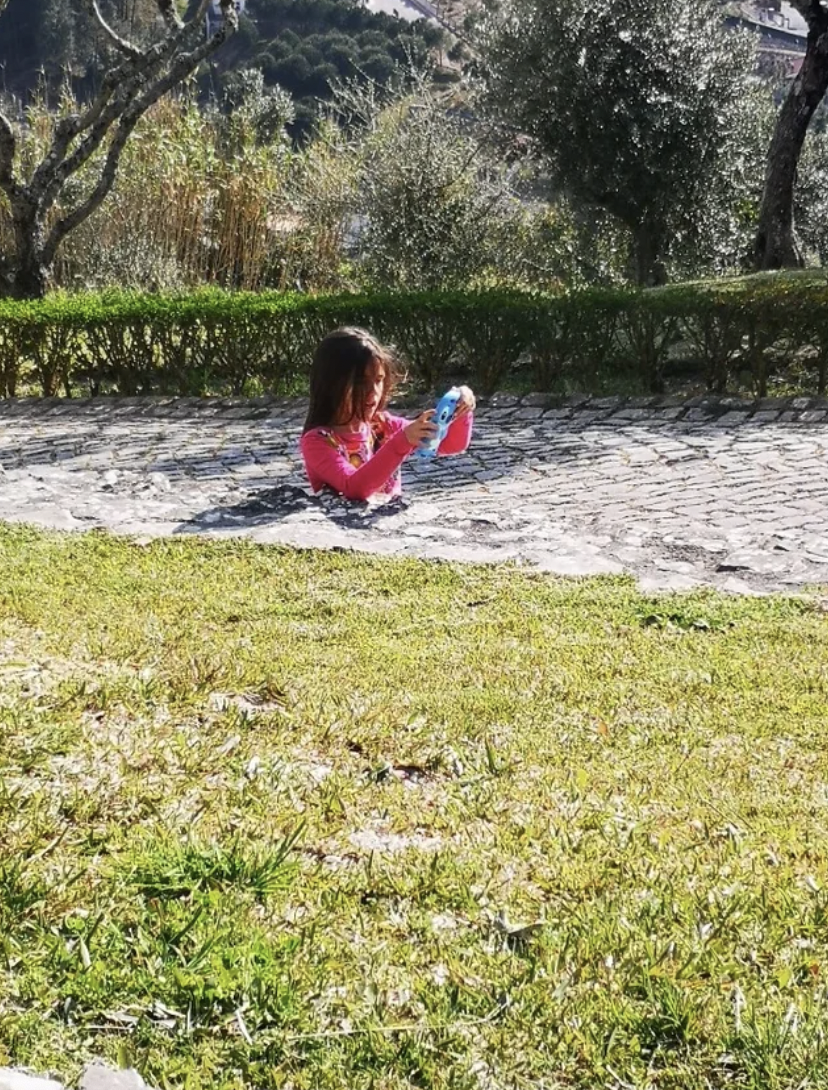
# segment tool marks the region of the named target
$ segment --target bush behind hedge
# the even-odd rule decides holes
[[[200,396],[214,394],[293,393],[304,386],[315,344],[329,330],[343,324],[363,325],[399,349],[417,386],[434,390],[461,373],[486,394],[519,377],[523,384],[539,390],[589,390],[597,376],[631,379],[648,392],[662,393],[670,376],[680,372],[719,395],[738,388],[764,397],[772,386],[824,394],[828,377],[828,278],[821,274],[768,274],[738,279],[673,285],[648,291],[597,288],[557,295],[495,291],[322,296],[270,293],[252,294],[203,291],[185,295],[145,295],[122,292],[87,295],[54,295],[37,302],[0,301],[0,394],[6,398],[37,391],[46,396],[107,394]]]

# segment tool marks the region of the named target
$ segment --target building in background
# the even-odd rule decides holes
[[[744,27],[758,32],[760,59],[763,69],[791,79],[799,70],[806,50],[807,25],[804,19],[792,5],[784,0],[766,0],[758,3],[743,2],[730,5],[726,20],[732,27]]]

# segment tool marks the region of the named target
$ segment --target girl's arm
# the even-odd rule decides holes
[[[319,480],[351,500],[365,500],[381,489],[414,448],[408,441],[401,427],[368,461],[358,468],[353,467],[338,445],[332,443],[329,437],[316,431],[307,432],[301,438],[301,448],[309,478]]]
[[[437,452],[439,456],[460,454],[466,451],[471,441],[473,426],[473,415],[470,411],[453,419]]]

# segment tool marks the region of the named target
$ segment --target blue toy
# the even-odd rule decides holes
[[[417,455],[422,458],[430,458],[435,456],[439,447],[445,436],[453,418],[460,398],[460,391],[457,387],[453,387],[441,397],[437,404],[431,422],[437,426],[437,434],[430,440],[424,441],[417,450]]]

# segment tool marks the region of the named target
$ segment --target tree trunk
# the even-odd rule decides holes
[[[649,222],[635,226],[633,233],[632,278],[640,287],[652,287],[667,283],[666,269],[661,258],[661,240],[663,236],[662,231]]]
[[[45,297],[49,286],[49,279],[47,271],[41,263],[35,260],[30,260],[19,265],[15,270],[15,275],[11,287],[11,297],[18,299],[39,299]]]
[[[812,117],[828,89],[828,11],[811,20],[805,57],[800,71],[792,83],[779,115],[768,155],[763,195],[754,247],[754,265],[757,271],[801,266],[803,262],[795,237],[793,207],[797,167],[807,130]]]
[[[49,285],[49,271],[43,259],[44,240],[44,228],[35,205],[20,195],[13,202],[12,211],[14,223],[15,243],[15,251],[10,289],[11,296],[20,299],[44,298]]]

